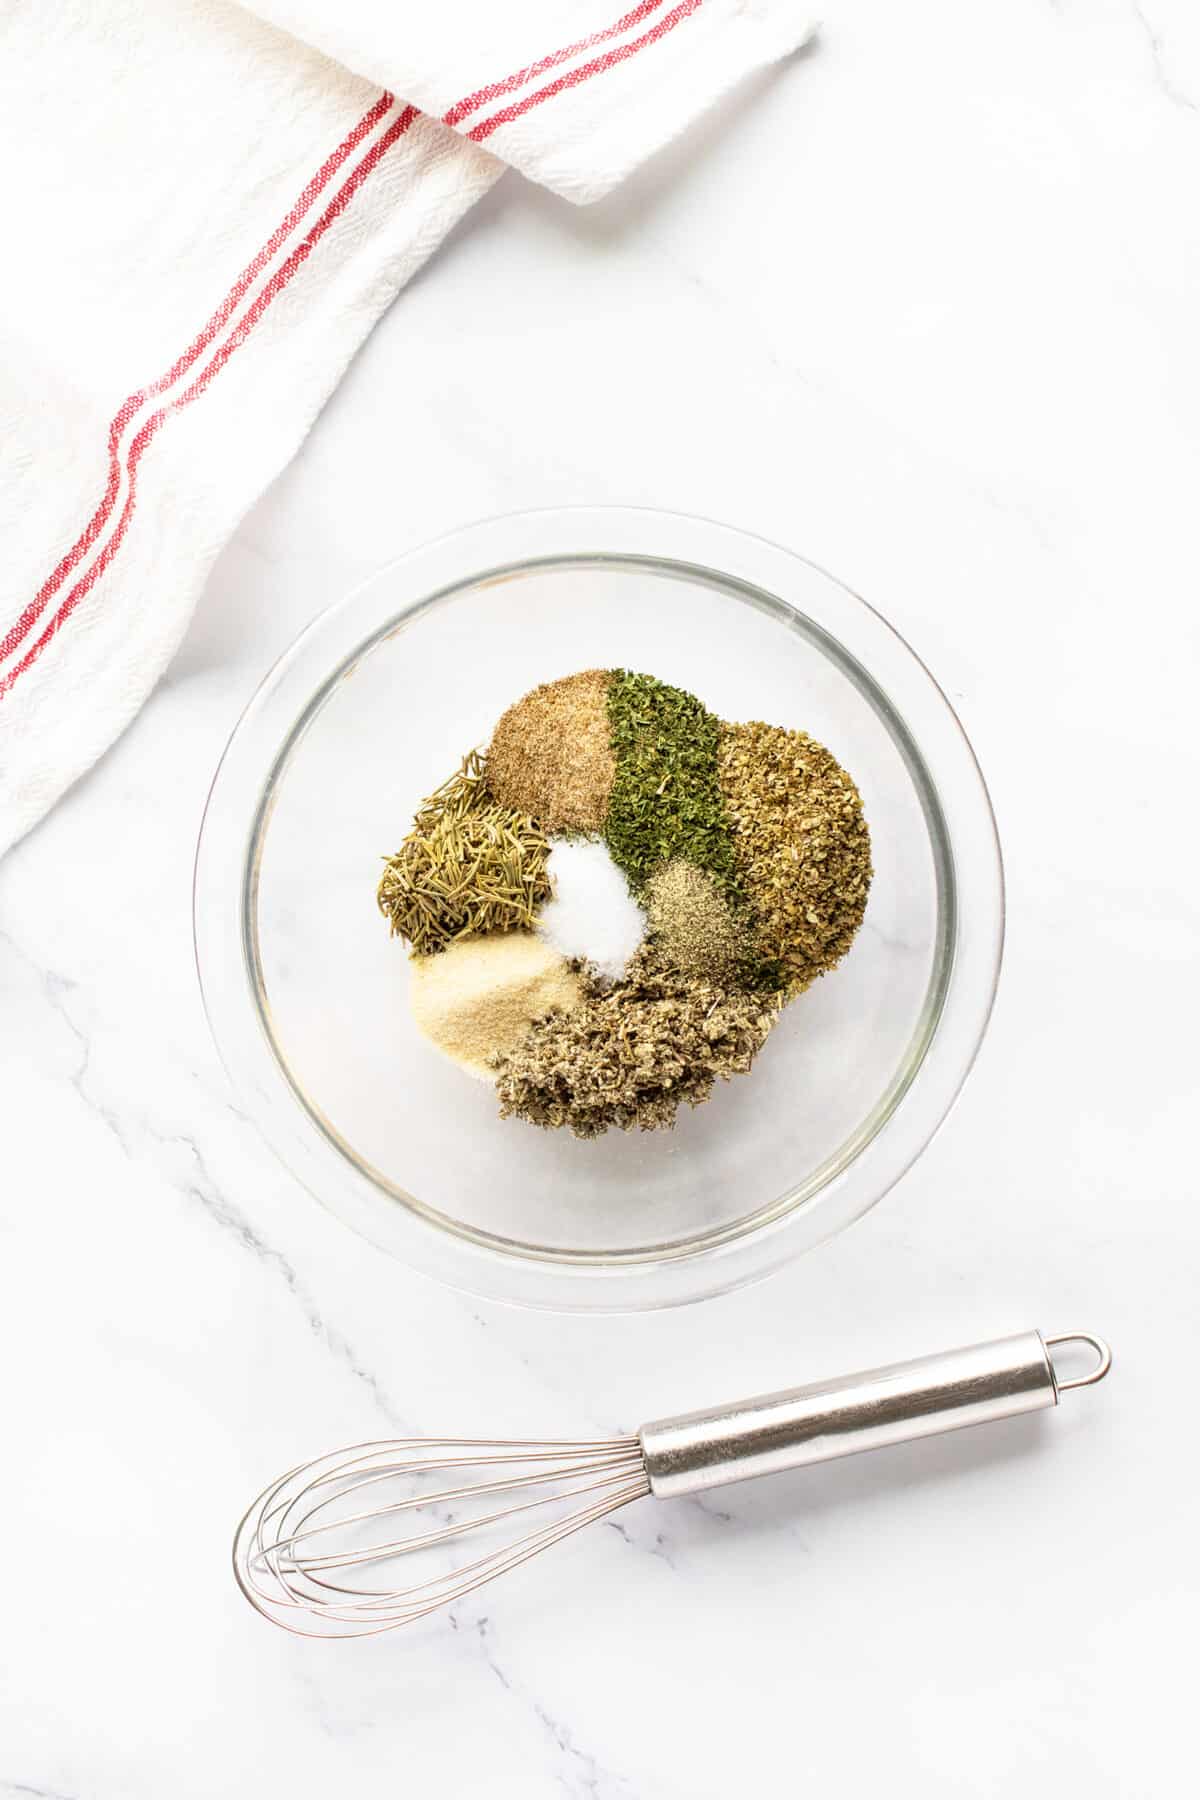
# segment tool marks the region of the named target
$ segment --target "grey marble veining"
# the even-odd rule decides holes
[[[1195,1444],[1186,1432],[1200,1219],[1192,1194],[1197,951],[1195,497],[1200,466],[1199,26],[1184,0],[1022,0],[1008,6],[835,0],[818,46],[586,215],[505,180],[383,321],[289,469],[224,554],[170,676],[125,738],[0,868],[0,1303],[7,1461],[0,1520],[8,1546],[0,1648],[0,1794],[59,1800],[324,1800],[325,1795],[700,1800],[794,1788],[939,1799],[1174,1794],[1190,1764]],[[977,1069],[952,1119],[911,1175],[860,1225],[758,1289],[678,1312],[619,1321],[510,1312],[433,1288],[344,1231],[276,1163],[239,1110],[210,1045],[190,959],[190,862],[207,784],[230,728],[269,665],[314,613],[407,545],[486,513],[581,501],[644,503],[716,516],[787,543],[846,579],[910,638],[960,710],[990,782],[1006,849],[1011,927],[999,1005]],[[332,1648],[289,1640],[250,1615],[228,1577],[228,1539],[239,1510],[271,1474],[339,1442],[409,1432],[571,1435],[629,1430],[650,1416],[1032,1325],[1105,1331],[1117,1353],[1106,1388],[1034,1427],[950,1439],[673,1505],[642,1503],[406,1636]]]

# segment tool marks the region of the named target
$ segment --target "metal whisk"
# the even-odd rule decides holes
[[[1112,1365],[1107,1344],[1087,1332],[1044,1338],[1036,1331],[647,1425],[636,1435],[617,1439],[555,1442],[420,1438],[360,1444],[299,1466],[272,1484],[248,1509],[234,1537],[234,1571],[245,1597],[265,1616],[301,1636],[370,1636],[414,1620],[457,1600],[577,1531],[641,1497],[666,1498],[1058,1404],[1061,1393],[1099,1381]],[[1089,1372],[1066,1380],[1057,1375],[1050,1351],[1069,1342],[1088,1345],[1097,1359]],[[403,1559],[419,1577],[400,1587],[371,1575]],[[462,1554],[467,1540],[482,1544],[482,1555]]]

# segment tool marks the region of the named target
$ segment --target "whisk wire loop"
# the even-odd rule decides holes
[[[234,1543],[234,1570],[239,1587],[256,1610],[298,1635],[310,1637],[373,1635],[447,1606],[568,1536],[650,1492],[639,1441],[633,1438],[548,1443],[528,1440],[395,1440],[363,1444],[295,1467],[265,1490],[243,1516]],[[418,1574],[468,1535],[501,1533],[501,1542],[471,1560],[454,1562],[404,1586],[364,1586],[362,1572],[410,1557]],[[548,1511],[545,1522],[521,1534],[517,1521]],[[397,1524],[405,1518],[422,1527],[396,1535]],[[451,1485],[423,1486],[434,1476],[450,1477]],[[381,1542],[372,1529],[386,1523],[392,1530]],[[377,1498],[380,1504],[361,1506],[364,1494]],[[462,1479],[475,1470],[482,1479]]]

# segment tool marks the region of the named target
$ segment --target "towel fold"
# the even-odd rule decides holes
[[[0,146],[10,172],[5,282],[0,284],[3,573],[0,577],[0,852],[32,825],[132,720],[180,642],[210,566],[247,508],[290,458],[363,337],[399,289],[509,163],[577,203],[597,198],[737,81],[803,42],[811,25],[791,0],[643,0],[618,11],[612,0],[472,0],[400,6],[377,0],[258,0],[254,11],[220,0],[67,0],[53,9],[0,5]]]

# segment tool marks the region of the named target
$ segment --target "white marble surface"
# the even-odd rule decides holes
[[[1195,515],[1200,437],[1200,24],[1188,0],[1016,0],[1015,5],[831,0],[822,41],[597,209],[579,214],[512,179],[504,181],[384,320],[298,458],[225,554],[174,671],[124,741],[0,869],[4,1438],[0,1794],[90,1800],[425,1795],[710,1800],[751,1793],[1163,1797],[1194,1780],[1197,1196],[1195,1190]],[[719,516],[803,550],[871,598],[927,657],[960,708],[990,779],[1007,851],[1012,926],[999,1006],[978,1070],[950,1124],[916,1170],[863,1224],[756,1290],[692,1309],[617,1323],[488,1309],[427,1285],[352,1237],[285,1175],[239,1115],[209,1045],[190,958],[190,861],[206,783],[237,712],[296,629],[361,575],[416,541],[490,511],[591,500],[646,503]],[[729,1492],[716,1504],[645,1505],[441,1621],[380,1641],[334,1648],[293,1641],[256,1620],[231,1586],[226,1543],[239,1505],[267,1475],[306,1452],[395,1427],[560,1433],[631,1425],[647,1414],[1029,1325],[1106,1331],[1118,1354],[1111,1381],[1052,1416]]]

